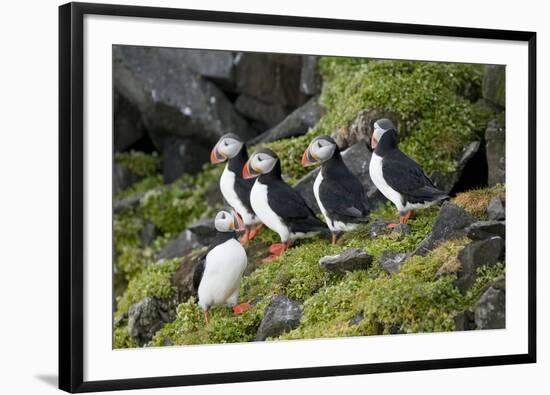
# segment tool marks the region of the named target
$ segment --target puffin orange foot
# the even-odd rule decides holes
[[[241,245],[246,245],[251,238],[250,237],[250,233],[247,229],[244,234],[239,240]]]
[[[238,315],[243,313],[251,307],[251,305],[250,304],[245,302],[246,303],[243,303],[233,306],[232,309],[234,313],[234,314]]]
[[[276,243],[278,244],[273,244],[269,246],[268,251],[272,254],[276,255],[280,255],[286,250],[287,246],[285,243]]]
[[[263,229],[264,225],[262,224],[261,224],[248,231],[248,240],[251,240],[259,234]]]

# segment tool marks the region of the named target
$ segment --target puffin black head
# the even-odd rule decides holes
[[[332,158],[335,153],[340,151],[339,150],[336,143],[330,136],[323,135],[317,137],[313,139],[306,150],[304,151],[301,162],[304,167],[313,165],[324,162]]]
[[[221,137],[213,148],[211,152],[210,159],[211,163],[215,164],[223,162],[236,156],[241,150],[245,143],[236,135],[231,133],[227,133]]]
[[[371,146],[374,151],[379,143],[382,137],[385,134],[389,131],[393,131],[397,133],[396,127],[391,120],[384,118],[377,120],[374,124],[374,128],[371,140]]]
[[[279,159],[276,153],[269,149],[265,148],[258,150],[254,152],[250,158],[245,164],[243,168],[242,173],[244,179],[248,179],[260,176],[260,175],[270,173],[273,169],[280,168]]]
[[[245,229],[245,226],[243,221],[239,214],[233,209],[221,209],[217,214],[214,221],[215,227],[219,232],[228,232],[241,231]]]

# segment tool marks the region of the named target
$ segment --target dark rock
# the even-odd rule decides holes
[[[498,221],[506,219],[505,218],[505,209],[501,200],[499,197],[493,197],[489,203],[487,207],[487,211],[488,217],[490,220],[494,220]]]
[[[175,300],[163,300],[152,297],[147,297],[129,307],[128,316],[128,334],[132,337],[141,345],[151,340],[153,336],[165,323],[173,321],[176,315],[176,308],[177,304]]]
[[[235,84],[234,65],[235,54],[231,51],[215,50],[178,49],[177,52],[178,59],[187,65],[190,69],[204,77],[215,82],[224,89],[232,90]],[[174,51],[174,49],[167,49],[170,51]]]
[[[359,142],[342,152],[342,156],[344,161],[352,173],[358,177],[362,184],[371,204],[374,209],[388,200],[381,194],[371,180],[369,173],[369,165],[372,154],[367,148],[364,142]],[[319,168],[313,170],[298,181],[294,187],[303,196],[307,203],[318,214],[320,210],[317,205],[313,190],[313,184],[319,171]]]
[[[210,148],[205,145],[196,143],[196,139],[184,138],[172,135],[164,135],[156,135],[155,138],[162,152],[162,159],[163,179],[166,184],[170,183],[174,181],[184,174],[196,173],[202,169],[202,165],[208,161]]]
[[[300,79],[300,88],[301,92],[307,95],[315,95],[321,93],[322,81],[321,76],[319,72],[318,66],[319,56],[305,55],[302,58],[302,65]]]
[[[505,157],[506,153],[505,134],[505,130],[504,117],[490,121],[485,132],[488,172],[488,186],[491,187],[500,183],[505,183]]]
[[[296,301],[290,299],[285,296],[280,295],[272,298],[264,313],[264,316],[258,329],[255,340],[258,341],[263,341],[269,337],[275,337],[298,327],[300,323],[302,312],[300,304]]]
[[[193,286],[193,277],[195,269],[200,262],[204,255],[203,251],[198,253],[191,253],[185,256],[184,257],[180,266],[173,275],[171,279],[171,283],[177,290],[178,300],[182,301],[188,299],[189,297],[197,295],[197,290]]]
[[[393,121],[399,131],[399,138],[406,136],[406,131],[404,127],[400,122],[400,118],[398,114],[384,109],[375,108],[361,110],[357,115],[356,119],[348,125],[333,132],[332,136],[342,149],[353,145],[361,141],[365,142],[369,150],[372,150],[370,144],[373,131],[373,123],[382,118],[387,118]]]
[[[116,195],[123,190],[131,186],[138,181],[143,178],[139,176],[134,173],[126,166],[122,164],[114,162],[113,167],[113,195]]]
[[[407,224],[403,224],[399,223],[393,230],[395,233],[399,233],[402,237],[407,235],[411,234],[412,231],[411,226]]]
[[[448,194],[459,180],[465,168],[470,160],[472,160],[480,148],[480,141],[474,141],[465,146],[458,159],[456,162],[455,170],[449,173],[444,174],[438,171],[434,171],[430,176],[431,179],[436,187]]]
[[[125,198],[119,200],[115,200],[113,203],[113,210],[115,213],[124,210],[124,209],[138,206],[141,200],[145,194],[145,192],[139,192]]]
[[[474,313],[469,310],[465,310],[454,317],[456,331],[461,331],[472,330],[476,329],[474,317]]]
[[[410,256],[410,253],[395,253],[387,250],[382,252],[380,256],[379,261],[380,267],[384,270],[389,273],[395,273],[399,272],[401,267],[404,263]]]
[[[141,117],[139,110],[126,99],[122,96],[115,92],[113,102],[114,109],[113,110],[113,126],[114,148],[117,152],[126,150],[146,135],[146,130]]]
[[[368,232],[370,237],[374,239],[375,238],[381,235],[387,234],[391,232],[390,228],[388,228],[388,226],[391,222],[391,221],[379,218],[378,218],[368,224]]]
[[[505,230],[506,232],[505,222],[501,221],[478,221],[468,226],[466,230],[469,238],[473,240],[482,240],[497,236],[505,239]]]
[[[350,320],[348,324],[349,327],[357,325],[364,319],[363,313],[359,313],[350,319]]]
[[[219,206],[224,204],[224,199],[219,186],[219,182],[217,181],[207,186],[204,195],[205,200],[207,204],[211,207]]]
[[[198,236],[189,230],[187,229],[180,233],[177,237],[171,240],[165,245],[160,249],[156,255],[156,259],[169,259],[177,257],[181,257],[187,254],[193,250],[204,246],[203,245]]]
[[[423,241],[421,243],[413,255],[425,256],[430,251],[438,246],[442,241],[464,237],[467,233],[466,228],[470,225],[475,222],[475,218],[463,209],[453,203],[446,201],[442,205],[432,228],[432,233]]]
[[[458,272],[458,277],[456,283],[457,287],[464,293],[469,289],[474,282],[477,276],[477,269],[482,266],[491,266],[502,260],[505,245],[504,241],[501,237],[495,236],[485,240],[474,241],[467,245],[459,252],[458,256],[461,266]]]
[[[313,97],[306,103],[291,113],[280,123],[271,129],[250,140],[248,144],[253,145],[259,143],[265,143],[275,141],[280,139],[304,135],[319,121],[323,114],[323,110],[318,101],[318,97]]]
[[[147,246],[152,243],[155,239],[157,237],[161,234],[159,230],[155,225],[150,222],[146,222],[145,224],[139,232],[139,236],[142,246]]]
[[[504,277],[500,277],[485,291],[477,302],[474,309],[475,323],[478,329],[504,329],[506,326],[506,313],[505,315],[506,305],[505,278]]]
[[[138,109],[154,144],[159,140],[154,137],[158,134],[169,134],[185,138],[193,138],[196,144],[201,143],[208,148],[219,139],[221,135],[232,132],[246,139],[254,135],[246,122],[234,109],[232,104],[216,85],[198,76],[183,60],[184,52],[177,49],[123,46],[114,46],[113,51],[113,82],[115,91],[122,96]]]
[[[320,266],[326,270],[333,272],[342,274],[347,271],[364,270],[368,269],[372,263],[373,257],[365,252],[364,250],[357,248],[350,248],[339,254],[331,256],[324,256],[319,261]]]
[[[295,108],[300,106],[307,100],[307,96],[300,91],[301,58],[295,55],[260,53],[247,53],[239,52],[234,59],[236,92],[260,99],[267,103],[279,104]]]
[[[285,106],[278,104],[265,103],[259,99],[244,95],[240,95],[235,102],[235,107],[238,112],[248,118],[259,122],[263,125],[265,125],[265,129],[272,128],[283,120],[291,111]]]
[[[505,107],[505,67],[501,65],[486,65],[485,67],[482,85],[482,94],[484,98],[502,107]]]

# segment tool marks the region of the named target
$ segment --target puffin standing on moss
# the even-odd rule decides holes
[[[279,158],[271,149],[260,149],[255,152],[245,164],[242,171],[245,179],[257,177],[251,192],[251,204],[254,211],[264,224],[279,235],[282,243],[270,245],[269,250],[273,254],[263,261],[269,262],[282,255],[296,239],[311,237],[321,232],[328,231],[326,225],[317,218],[314,213],[307,205],[303,197],[283,180],[281,176],[281,166]]]
[[[253,211],[250,202],[250,194],[254,181],[243,179],[242,174],[242,169],[248,158],[247,148],[244,143],[235,135],[230,133],[221,137],[211,151],[210,160],[212,164],[216,164],[228,161],[223,172],[219,183],[222,194],[224,198],[227,202],[242,218],[246,227],[245,232],[240,241],[243,245],[256,236],[263,226],[258,218]]]
[[[354,229],[358,224],[366,220],[370,212],[370,206],[362,184],[359,180],[348,168],[342,159],[339,148],[334,140],[328,136],[320,136],[313,139],[303,154],[301,163],[304,167],[321,163],[321,168],[315,180],[313,187],[314,194],[318,205],[332,234],[332,244],[336,243],[338,233]]]
[[[218,233],[209,248],[205,256],[196,267],[193,277],[193,284],[198,294],[198,303],[204,312],[205,322],[208,323],[208,312],[210,307],[217,305],[225,304],[231,307],[235,314],[240,314],[251,307],[248,303],[237,304],[241,279],[247,264],[247,255],[245,249],[237,240],[236,231],[244,230],[244,224],[238,213],[233,210],[222,210],[217,213],[214,223]]]
[[[393,123],[388,119],[380,119],[374,123],[374,129],[371,141],[373,152],[369,167],[370,177],[380,192],[394,204],[399,212],[401,224],[406,224],[415,209],[426,208],[449,197],[444,192],[436,188],[433,183],[417,163],[398,149],[397,131]],[[388,227],[394,227],[398,224],[389,224]]]

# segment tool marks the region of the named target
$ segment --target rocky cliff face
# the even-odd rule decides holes
[[[285,55],[115,46],[113,53],[115,167],[114,176],[115,347],[210,343],[499,328],[505,325],[505,176],[504,71],[502,67]],[[212,310],[210,326],[205,326],[192,287],[192,274],[200,254],[213,236],[212,214],[224,204],[217,183],[223,167],[206,165],[210,148],[223,133],[234,132],[249,142],[250,151],[259,146],[268,146],[280,154],[285,178],[317,209],[311,190],[316,170],[303,169],[299,163],[300,156],[314,135],[331,134],[343,149],[345,162],[361,180],[375,208],[369,222],[341,237],[336,246],[320,238],[299,242],[282,257],[269,265],[260,265],[269,244],[278,241],[268,229],[247,246],[249,262],[241,288],[241,299],[252,303],[252,308],[237,318],[223,306]],[[385,226],[398,215],[374,187],[368,173],[372,124],[379,116],[391,117],[399,126],[401,148],[421,164],[439,186],[452,194],[450,202],[420,212],[406,225],[390,233]]]

